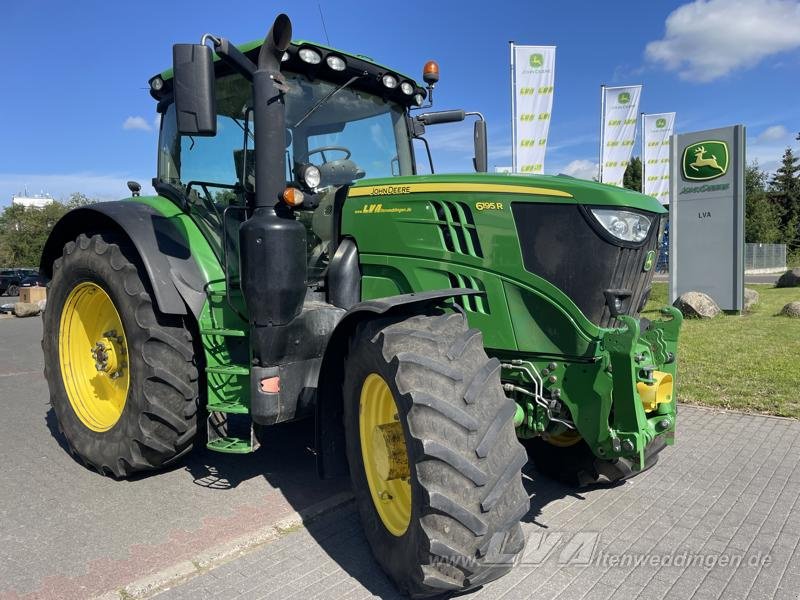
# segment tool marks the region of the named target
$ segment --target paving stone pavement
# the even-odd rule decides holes
[[[665,449],[656,467],[621,485],[577,492],[542,478],[528,466],[525,479],[533,504],[523,526],[528,542],[520,563],[508,575],[464,597],[509,600],[520,598],[575,600],[582,598],[695,599],[795,599],[800,595],[800,421],[742,414],[681,405],[676,446]],[[303,528],[159,594],[159,600],[210,598],[285,599],[399,597],[372,559],[352,502],[312,521]]]
[[[228,543],[233,543],[350,488],[346,479],[322,482],[317,478],[314,458],[305,448],[313,443],[313,422],[274,427],[258,452],[244,456],[223,455],[200,448],[169,470],[118,482],[85,468],[67,452],[50,408],[47,386],[42,375],[41,318],[0,319],[0,451],[3,457],[3,479],[0,488],[0,598],[51,598],[60,600],[86,598],[118,588]]]

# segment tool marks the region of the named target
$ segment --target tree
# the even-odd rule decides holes
[[[781,241],[792,247],[800,245],[800,165],[791,148],[787,147],[783,155],[781,165],[777,170],[770,182],[769,197],[779,206],[781,226],[783,232],[783,237]]]
[[[639,192],[643,192],[642,183],[642,165],[640,157],[633,157],[629,162],[626,168],[623,178],[623,187]]]
[[[82,193],[78,192],[72,192],[69,196],[65,204],[68,209],[76,208],[86,206],[97,202],[97,200],[88,197]]]
[[[767,173],[762,170],[756,161],[745,167],[745,195],[746,199],[745,228],[745,241],[749,243],[777,243],[781,241],[782,233],[780,215],[780,210],[776,204],[767,194]]]
[[[13,204],[4,208],[0,214],[0,267],[33,267],[38,266],[42,250],[49,234],[56,222],[70,209],[96,202],[97,201],[77,192],[70,195],[66,203],[53,202],[40,208]]]

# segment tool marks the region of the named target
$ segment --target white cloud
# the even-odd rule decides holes
[[[150,124],[146,119],[140,116],[128,116],[122,126],[124,130],[134,130],[151,131],[152,128]]]
[[[580,179],[592,180],[594,178],[598,176],[599,163],[590,160],[579,159],[571,161],[559,172]]]
[[[47,192],[57,199],[66,199],[72,192],[80,192],[92,198],[103,200],[112,200],[126,197],[130,195],[126,185],[127,180],[135,180],[143,185],[142,194],[153,194],[149,178],[132,174],[100,174],[88,172],[66,174],[42,174],[30,173],[26,174],[6,173],[0,173],[0,207],[10,204],[11,196],[20,193],[27,187],[29,193]]]
[[[756,141],[759,142],[771,142],[785,140],[788,138],[789,134],[788,130],[782,125],[774,125],[766,128],[762,133],[757,136]]]
[[[645,53],[649,60],[661,64],[668,70],[677,71],[682,79],[707,82],[723,77],[735,69],[752,67],[768,56],[800,47],[800,3],[794,0],[697,0],[673,10],[666,20],[666,32],[663,39],[651,42],[647,45]]]

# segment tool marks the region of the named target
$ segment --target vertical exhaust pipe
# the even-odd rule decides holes
[[[285,156],[286,120],[284,99],[285,83],[280,71],[282,55],[291,42],[291,21],[285,14],[279,14],[269,32],[261,48],[256,69],[253,77],[256,194],[251,217],[240,226],[240,284],[251,324],[251,345],[254,366],[270,367],[279,365],[286,348],[288,326],[301,312],[306,292],[306,235],[304,226],[296,220],[291,210],[282,203],[281,197],[286,185],[286,165]]]

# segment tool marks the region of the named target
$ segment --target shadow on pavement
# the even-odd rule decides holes
[[[261,438],[261,446],[256,453],[242,455],[226,454],[209,451],[203,446],[197,448],[167,471],[184,470],[191,476],[193,483],[206,489],[222,492],[233,489],[253,478],[264,477],[269,486],[278,490],[294,510],[299,512],[338,493],[349,489],[349,478],[342,478],[323,482],[318,479],[315,458],[311,450],[314,443],[314,420],[307,420],[281,424],[265,429]],[[308,519],[303,526],[319,546],[337,565],[374,595],[384,598],[401,598],[393,585],[385,576],[373,557],[367,541],[363,535],[357,511],[352,502],[325,516]],[[540,475],[530,462],[523,470],[523,482],[531,500],[531,508],[522,521],[547,529],[547,523],[538,520],[547,504],[569,496],[584,498],[575,489]],[[51,408],[46,415],[46,423],[53,436],[64,450],[68,451],[67,443],[60,431],[54,414]],[[130,483],[161,475],[164,470],[145,473],[129,478]],[[80,465],[80,460],[72,456]]]

